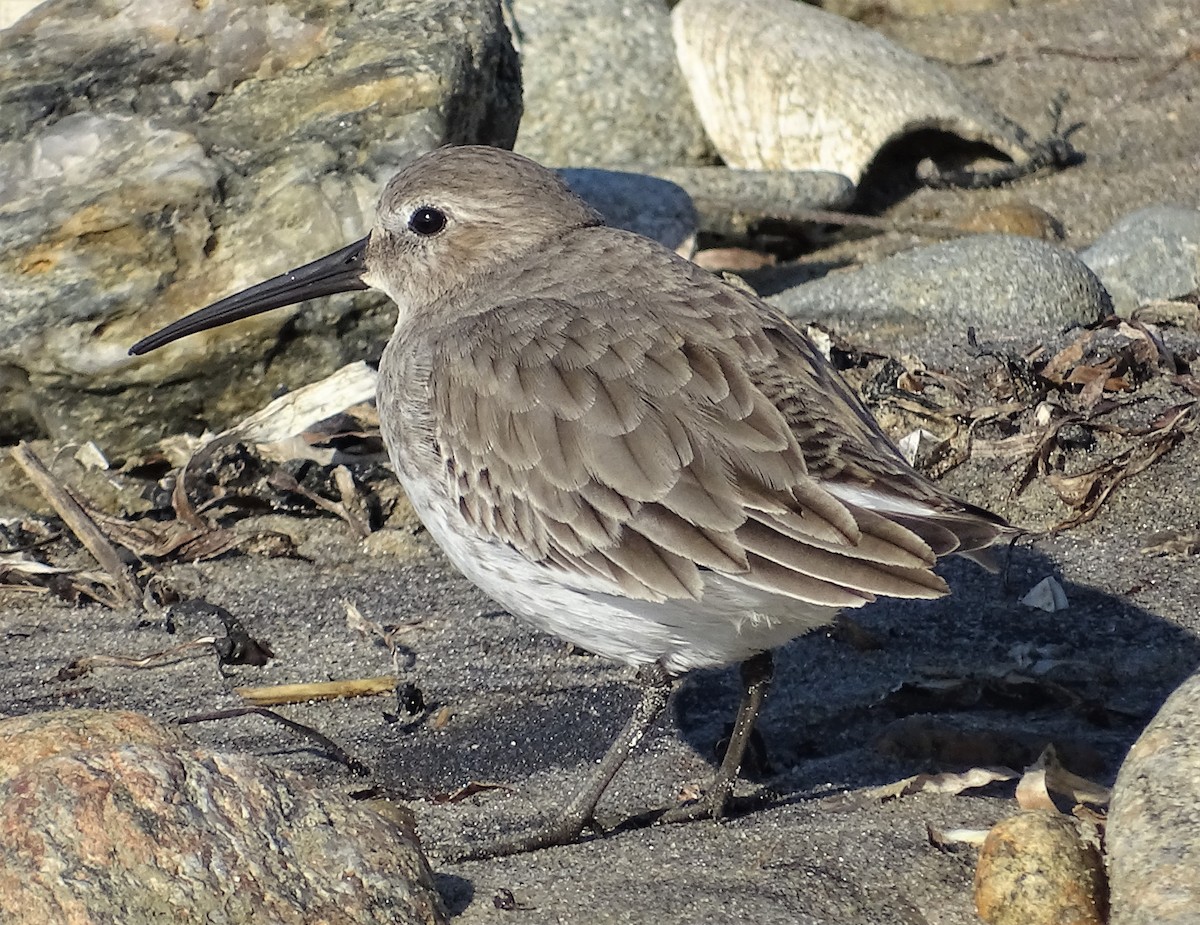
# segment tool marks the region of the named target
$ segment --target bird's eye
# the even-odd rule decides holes
[[[421,207],[414,211],[409,220],[408,227],[417,234],[424,236],[432,236],[443,230],[447,223],[446,215],[440,210],[429,207]]]

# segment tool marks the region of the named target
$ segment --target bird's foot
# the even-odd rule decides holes
[[[769,787],[761,787],[752,792],[740,795],[727,792],[723,798],[714,793],[704,792],[699,798],[645,815],[646,820],[643,824],[660,825],[691,822],[702,820],[724,821],[776,805],[785,799],[784,795]]]
[[[553,823],[532,832],[466,848],[459,852],[453,852],[444,859],[451,862],[487,860],[494,858],[511,856],[541,850],[547,848],[565,846],[578,841],[586,829],[596,827],[590,817],[566,814]]]
[[[734,805],[732,790],[732,781],[724,781],[717,779],[707,788],[703,790],[698,798],[665,810],[656,820],[656,824],[669,824],[695,821],[703,819],[722,820],[732,812]]]
[[[469,849],[447,860],[476,860],[520,854],[573,843],[590,827],[600,830],[594,820],[595,809],[602,795],[630,752],[639,742],[668,703],[673,681],[658,664],[652,664],[638,673],[642,686],[642,698],[626,726],[613,743],[599,764],[593,778],[574,798],[558,821],[536,832]]]

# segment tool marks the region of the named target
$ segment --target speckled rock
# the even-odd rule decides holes
[[[1116,311],[1125,317],[1144,302],[1179,297],[1200,287],[1200,209],[1175,204],[1160,204],[1136,211],[1124,217],[1090,247],[1080,252],[1080,257],[1100,278],[1112,296]]]
[[[1104,925],[1107,908],[1107,887],[1098,848],[1081,838],[1075,819],[1050,811],[1030,810],[1003,820],[991,829],[981,850],[975,877],[975,900],[979,916],[989,925]]]
[[[661,0],[506,0],[509,23],[520,55],[524,88],[524,112],[515,150],[551,166],[641,167],[714,162],[714,155],[676,62],[667,5]]]
[[[1020,200],[1011,201],[988,205],[973,204],[970,208],[962,209],[948,217],[949,222],[960,230],[973,233],[989,233],[1019,235],[1053,241],[1061,240],[1066,236],[1061,222],[1053,215],[1044,209],[1029,202]]]
[[[868,27],[794,0],[684,0],[673,9],[672,20],[680,64],[705,127],[725,162],[730,166],[757,169],[826,170],[841,173],[856,184],[881,149],[890,142],[922,128],[934,128],[990,145],[1019,164],[1030,159],[1035,147],[1022,129],[960,86],[945,69],[897,45]]]
[[[1107,827],[1108,868],[1112,894],[1112,925],[1193,925],[1200,920],[1200,732],[1200,673],[1193,675],[1174,692],[1134,744],[1121,767],[1113,792]]]
[[[186,740],[178,731],[162,726],[145,715],[129,711],[82,709],[68,709],[51,713],[37,713],[0,720],[0,783],[45,759],[82,750],[99,749],[117,745],[137,744],[165,748],[185,746]]]
[[[682,187],[670,181],[638,173],[590,168],[569,168],[558,171],[570,188],[600,213],[608,224],[652,238],[688,258],[695,249],[695,238],[698,227],[696,211],[691,198]]]
[[[292,322],[288,313],[248,323],[238,338],[192,338],[142,360],[130,361],[125,350],[138,336],[221,295],[325,252],[366,230],[381,185],[407,158],[443,143],[481,142],[510,147],[520,115],[518,64],[496,0],[365,0],[352,4],[283,0],[248,5],[229,0],[51,0],[0,34],[0,292],[0,325],[5,331],[0,366],[0,440],[42,432],[65,441],[95,438],[105,449],[143,443],[167,425],[176,430],[195,415],[218,425],[264,402],[275,390],[315,379],[380,347],[395,319],[378,298],[334,300]],[[283,324],[289,331],[282,344],[274,335]]]
[[[962,339],[971,325],[984,340],[1025,337],[1037,331],[1053,332],[1075,324],[1085,324],[1111,313],[1111,302],[1099,280],[1072,252],[1060,246],[1022,236],[980,235],[914,249],[853,271],[839,272],[770,296],[767,300],[801,322],[815,321],[855,333],[877,342],[940,330]]]
[[[370,809],[314,787],[299,776],[248,756],[201,753],[168,745],[116,743],[112,724],[94,715],[98,733],[94,746],[75,751],[73,742],[0,778],[0,905],[8,925],[44,925],[49,922],[137,925],[167,921],[199,921],[237,925],[270,921],[282,925],[319,922],[435,925],[446,921],[430,871],[412,832]],[[47,731],[63,725],[61,716],[46,714]],[[75,715],[65,725],[82,730]],[[130,737],[146,742],[145,728]],[[24,719],[25,735],[36,720]]]

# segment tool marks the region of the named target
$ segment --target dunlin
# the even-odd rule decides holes
[[[639,668],[643,699],[590,780],[555,824],[491,851],[527,850],[573,840],[582,833],[608,783],[667,703],[674,678],[692,669],[741,662],[745,693],[724,760],[701,800],[666,812],[666,821],[723,815],[772,672],[771,649],[877,597],[935,598],[949,590],[932,568],[938,556],[955,553],[981,558],[992,543],[1014,532],[1001,518],[949,496],[906,464],[863,405],[809,340],[776,310],[641,236],[610,228],[552,172],[514,153],[483,147],[440,148],[418,159],[388,182],[370,235],[341,250],[202,309],[134,345],[140,355],[188,334],[314,297],[364,287],[382,290],[399,306],[398,323],[381,359],[378,403],[382,432],[397,475],[427,530],[464,574],[505,608],[586,649]]]

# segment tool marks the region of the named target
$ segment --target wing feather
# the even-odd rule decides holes
[[[941,578],[926,567],[909,567],[893,565],[848,555],[807,543],[801,543],[775,532],[760,522],[750,521],[737,532],[737,538],[747,551],[795,572],[870,594],[909,598],[936,597],[946,593],[947,587]]]
[[[744,574],[748,569],[745,544],[736,536],[728,532],[701,527],[682,518],[660,505],[654,505],[641,516],[630,522],[630,527],[657,546],[675,554],[690,559],[699,566],[730,575]]]
[[[907,467],[857,398],[797,330],[765,305],[638,239],[625,237],[635,256],[658,262],[662,289],[635,288],[633,269],[595,283],[607,295],[558,301],[537,293],[507,292],[490,310],[447,320],[432,339],[431,392],[435,443],[466,522],[482,534],[558,571],[563,579],[650,601],[702,597],[708,571],[777,596],[833,607],[861,605],[876,596],[929,597],[945,593],[945,583],[929,569],[938,554],[983,548],[1007,528],[1000,520],[954,500]],[[609,228],[586,231],[620,236]]]

